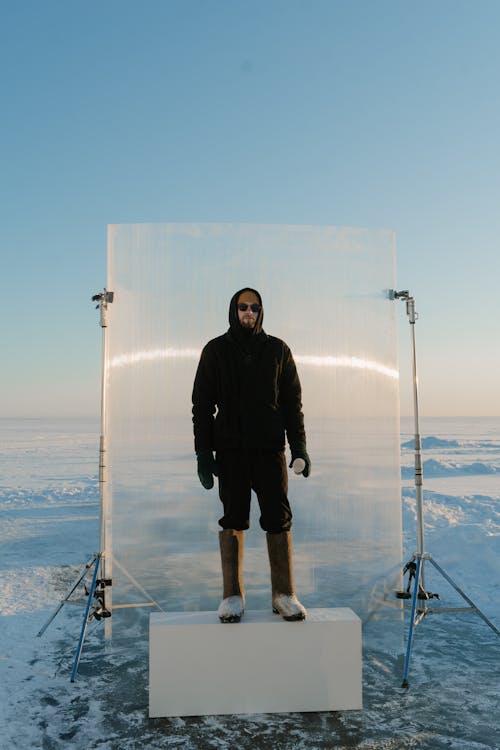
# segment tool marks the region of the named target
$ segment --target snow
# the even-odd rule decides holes
[[[471,463],[464,463],[455,461],[430,459],[423,462],[423,470],[426,477],[431,476],[451,476],[465,474],[471,474],[475,476],[482,475],[496,474],[500,471],[500,467],[486,463],[475,461]],[[404,466],[402,469],[402,478],[413,478],[414,472],[413,468]]]
[[[430,450],[437,448],[444,449],[451,449],[455,452],[459,449],[466,451],[470,451],[474,447],[485,451],[498,449],[493,440],[488,440],[484,441],[458,440],[452,440],[431,435],[421,438],[421,449]],[[402,449],[414,450],[414,437],[410,440],[406,441],[401,444]]]
[[[465,604],[430,564],[426,569],[426,587],[442,595],[435,614],[429,615],[416,629],[410,672],[410,690],[401,690],[403,654],[364,649],[364,710],[359,712],[164,719],[148,720],[148,646],[136,617],[130,613],[129,637],[117,643],[103,641],[103,623],[91,623],[76,683],[68,681],[83,616],[84,598],[64,606],[42,637],[36,635],[94,552],[98,543],[99,507],[97,474],[98,426],[94,421],[0,420],[0,516],[2,524],[0,563],[0,711],[2,746],[15,748],[132,750],[136,748],[309,748],[357,748],[371,750],[402,748],[472,750],[499,749],[498,680],[499,639],[476,614],[437,614],[440,607]],[[500,466],[500,424],[498,420],[434,420],[423,424],[425,527],[426,549],[495,625],[500,628],[500,485],[497,474]],[[415,549],[415,491],[412,480],[411,422],[407,422],[402,435],[402,492],[405,560]],[[238,675],[237,665],[228,665],[231,675]]]

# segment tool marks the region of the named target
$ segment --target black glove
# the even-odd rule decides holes
[[[304,443],[301,443],[290,447],[291,451],[291,460],[289,468],[292,468],[294,461],[298,458],[304,459],[305,464],[305,468],[301,473],[306,479],[309,475],[311,470],[311,461],[307,452],[306,447]]]
[[[204,488],[208,490],[213,488],[214,484],[213,475],[217,476],[218,470],[212,451],[201,451],[197,453],[197,470],[200,481]]]

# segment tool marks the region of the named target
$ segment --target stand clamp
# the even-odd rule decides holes
[[[408,578],[407,586],[405,590],[396,591],[395,594],[398,599],[405,599],[407,600],[412,598],[411,587],[412,580],[415,580],[415,586],[416,584],[416,571],[417,567],[414,556],[412,561],[407,562],[403,569],[403,577],[407,572],[409,573]],[[429,600],[434,598],[440,600],[440,596],[438,593],[434,593],[427,591],[420,582],[418,585],[418,592],[417,596],[419,600]]]
[[[402,290],[393,294],[394,299],[400,299],[406,301],[406,311],[409,318],[410,324],[414,324],[418,318],[418,314],[415,310],[415,299],[410,295],[409,290]]]
[[[114,299],[114,292],[109,291],[105,288],[103,292],[95,294],[91,297],[92,302],[98,302],[96,309],[100,308],[100,324],[102,328],[107,327],[107,308],[108,304],[113,303]]]
[[[98,602],[92,609],[89,615],[89,619],[94,619],[98,621],[102,619],[108,618],[112,615],[111,611],[106,608],[105,603],[105,587],[112,587],[112,579],[99,578],[96,580],[93,598]],[[85,588],[85,592],[87,596],[90,595],[90,591]]]

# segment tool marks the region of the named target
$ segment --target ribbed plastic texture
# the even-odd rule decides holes
[[[366,632],[386,630],[389,622],[401,630],[401,611],[392,594],[402,565],[399,439],[399,405],[396,318],[397,306],[389,293],[395,286],[395,240],[392,231],[328,227],[231,224],[134,224],[109,226],[107,288],[115,293],[108,312],[107,415],[108,476],[105,514],[109,519],[107,559],[112,563],[113,605],[153,601],[166,611],[218,609],[221,586],[217,520],[222,514],[216,487],[208,493],[198,482],[192,437],[191,391],[199,354],[204,343],[227,330],[229,300],[236,290],[248,285],[262,292],[265,331],[286,341],[294,355],[303,387],[303,405],[312,472],[308,480],[289,471],[289,493],[294,514],[294,553],[296,590],[305,607],[351,607],[366,623]],[[251,528],[246,535],[244,576],[249,609],[270,607],[270,580],[265,537],[258,523],[258,505],[254,498]],[[114,635],[127,620],[117,610],[113,616]],[[138,608],[129,618],[143,619],[152,609]]]

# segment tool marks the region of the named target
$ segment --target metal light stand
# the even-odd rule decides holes
[[[107,319],[108,305],[114,302],[114,293],[104,289],[104,293],[95,294],[92,299],[100,310],[100,323],[102,330],[102,369],[101,392],[101,428],[99,462],[100,522],[100,552],[95,555],[94,560],[95,566],[91,586],[88,592],[88,599],[71,677],[71,682],[75,681],[77,671],[88,625],[92,619],[104,619],[104,631],[105,639],[110,639],[112,634],[111,616],[113,611],[112,588],[112,566],[113,562],[147,600],[136,604],[115,604],[114,609],[138,606],[154,606],[161,610],[160,606],[120,563],[112,553],[111,545],[112,533],[112,525],[111,502],[108,488],[107,475],[107,405],[108,377],[108,354]],[[97,604],[91,607],[93,598],[97,600]]]
[[[96,307],[100,309],[100,323],[102,330],[102,368],[101,391],[101,427],[99,457],[100,530],[100,552],[94,556],[94,569],[82,626],[71,675],[71,682],[75,682],[88,625],[92,619],[105,619],[105,638],[111,637],[111,626],[110,621],[112,610],[112,594],[111,560],[106,554],[109,548],[110,534],[109,506],[107,493],[106,454],[107,450],[106,437],[107,407],[106,391],[107,377],[107,314],[108,304],[112,303],[115,293],[105,290],[93,296],[92,301],[98,303]],[[98,602],[97,606],[91,607],[94,597]]]
[[[97,301],[100,312],[100,323],[102,330],[102,366],[101,389],[101,427],[99,461],[100,526],[101,577],[98,581],[98,588],[106,618],[105,623],[105,639],[111,638],[112,588],[111,532],[111,516],[109,504],[107,479],[107,404],[108,354],[107,319],[108,305],[114,302],[114,293],[109,291],[105,288],[103,292],[93,296],[91,301]]]
[[[105,638],[111,637],[110,619],[111,615],[111,569],[109,559],[105,556],[109,543],[109,512],[107,499],[106,474],[106,383],[107,341],[106,337],[107,319],[107,305],[113,302],[113,292],[105,291],[93,296],[92,301],[97,302],[100,309],[100,324],[103,330],[101,404],[101,427],[99,459],[100,521],[100,551],[94,554],[60,603],[44,625],[37,634],[38,638],[42,635],[66,603],[69,603],[72,594],[87,576],[93,570],[90,588],[84,587],[88,598],[71,676],[71,682],[75,681],[88,626],[91,620],[105,620]]]
[[[403,689],[409,687],[408,677],[414,631],[418,624],[429,614],[472,611],[479,615],[497,636],[500,632],[495,626],[462,590],[424,548],[423,491],[423,478],[421,444],[419,425],[418,381],[417,374],[415,338],[415,322],[418,316],[415,311],[415,299],[409,295],[408,290],[398,292],[394,292],[394,298],[404,300],[410,325],[414,410],[414,430],[415,472],[417,531],[417,550],[403,569],[403,575],[408,571],[408,585],[406,590],[396,593],[397,597],[403,599],[411,599],[411,608],[410,621],[402,684]],[[428,606],[428,601],[434,598],[439,599],[439,594],[428,592],[425,587],[425,564],[427,560],[467,603],[469,607],[458,607],[450,608],[442,607],[436,608]],[[411,584],[413,580],[413,592],[411,592]]]

